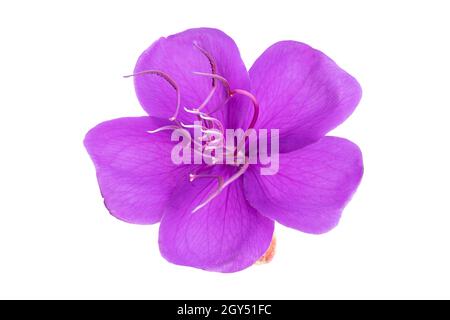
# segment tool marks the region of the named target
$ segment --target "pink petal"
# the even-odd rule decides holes
[[[317,142],[295,151],[280,154],[280,164],[279,171],[276,175],[268,176],[260,176],[258,167],[254,166],[244,175],[244,185],[247,199],[252,206],[262,214],[286,226],[308,233],[324,233],[336,226],[341,216],[342,211],[359,184],[363,173],[362,156],[358,146],[347,140],[335,137],[325,137]]]
[[[164,206],[179,177],[185,177],[189,169],[185,166],[177,166],[172,163],[170,156],[172,145],[169,132],[162,132],[151,134],[147,132],[168,124],[168,121],[147,117],[121,118],[102,123],[90,130],[86,136],[84,143],[96,167],[98,180],[105,204],[112,215],[127,222],[141,224],[150,224],[158,222],[161,218]]]
[[[211,73],[212,69],[210,61],[199,49],[194,46],[194,41],[213,58],[217,67],[216,73],[227,79],[231,87],[249,90],[250,84],[248,73],[236,45],[232,39],[220,30],[205,28],[198,28],[185,31],[159,40],[152,44],[139,58],[136,65],[135,73],[147,70],[160,70],[170,76],[177,84],[180,90],[181,98],[181,108],[178,119],[189,123],[195,118],[181,109],[184,107],[195,108],[200,106],[212,89],[212,78],[193,74],[193,72]],[[176,92],[163,78],[153,75],[135,76],[135,86],[138,99],[145,110],[151,115],[167,119],[173,116],[176,106]],[[231,121],[238,122],[240,111],[248,113],[248,108],[243,108],[228,106],[213,115],[226,124],[230,115]],[[218,88],[211,101],[203,111],[209,112],[218,108],[226,101],[227,95],[223,85],[217,81]],[[234,112],[229,115],[230,109]]]
[[[259,128],[271,128],[280,129],[280,152],[285,152],[296,149],[316,141],[345,120],[353,112],[361,97],[361,89],[357,81],[323,53],[299,42],[291,41],[283,41],[275,44],[269,48],[259,57],[250,70],[252,88],[260,104],[260,116],[257,124]]]
[[[248,204],[243,195],[243,180],[239,179],[227,187],[220,195],[207,205],[193,214],[192,210],[203,201],[208,195],[215,190],[217,184],[215,180],[203,178],[190,183],[187,179],[174,194],[168,205],[161,222],[159,240],[161,253],[169,261],[176,264],[194,267],[212,271],[225,272],[235,272],[251,266],[263,255],[271,243],[274,225],[272,221],[262,216]]]

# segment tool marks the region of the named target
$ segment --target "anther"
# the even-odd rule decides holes
[[[152,130],[146,131],[151,134],[152,134],[167,130],[174,130],[179,129],[179,127],[172,125],[166,125],[168,126],[163,126],[154,130]]]
[[[231,96],[232,91],[228,82],[225,78],[217,74],[216,74],[201,72],[194,71],[193,74],[201,76],[204,76],[211,77],[211,78],[219,80],[224,86],[227,92],[228,96]]]
[[[254,111],[252,119],[248,127],[248,129],[254,128],[254,124],[255,125],[259,115],[259,104],[254,95],[247,91],[242,89],[235,89],[233,90],[232,91],[232,95],[239,94],[245,96],[249,98],[253,104]]]
[[[181,102],[181,96],[179,88],[176,82],[166,73],[162,71],[156,70],[146,70],[144,71],[138,72],[134,74],[124,76],[124,78],[134,77],[137,76],[149,74],[155,75],[159,76],[165,80],[176,90],[177,98],[176,110],[173,116],[169,118],[170,121],[174,121],[176,120],[178,115]]]

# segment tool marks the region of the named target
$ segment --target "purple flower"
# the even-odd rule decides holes
[[[144,109],[150,116],[122,118],[101,123],[90,131],[85,138],[85,145],[96,167],[98,180],[105,204],[112,215],[127,222],[139,224],[151,224],[160,222],[159,241],[161,254],[172,263],[220,272],[235,272],[251,266],[264,255],[273,240],[274,220],[286,226],[308,233],[319,234],[328,231],[337,225],[343,209],[358,186],[363,173],[362,155],[358,147],[349,140],[324,135],[340,124],[353,112],[361,97],[361,89],[357,81],[323,53],[299,42],[284,41],[274,44],[259,57],[248,72],[232,39],[219,30],[199,28],[156,40],[139,58],[135,69],[134,78],[137,96]],[[260,175],[261,164],[224,165],[188,164],[175,165],[171,159],[171,151],[175,143],[171,139],[171,129],[183,127],[190,131],[195,120],[201,120],[207,129],[232,128],[279,129],[279,173],[267,176]]]

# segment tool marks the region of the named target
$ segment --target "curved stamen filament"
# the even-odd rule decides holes
[[[199,115],[201,119],[206,120],[204,121],[209,121],[216,125],[222,134],[224,134],[224,128],[221,122],[217,119],[209,116],[203,113],[200,113]]]
[[[208,130],[208,128],[202,125],[197,124],[193,124],[191,125],[185,124],[182,122],[180,122],[181,126],[185,128],[192,129]]]
[[[166,126],[165,126],[158,128],[154,130],[151,130],[147,131],[147,132],[152,134],[167,130],[175,130],[180,128],[174,125],[168,125]]]
[[[220,137],[221,135],[222,137],[222,133],[219,129],[211,128],[213,129],[209,129],[203,130],[202,128],[201,132],[209,136],[210,135],[216,135]]]
[[[217,74],[208,73],[202,72],[198,72],[194,71],[193,74],[201,76],[204,76],[211,77],[211,78],[219,80],[224,86],[228,95],[229,96],[230,96],[232,91],[228,82],[225,78]]]
[[[216,129],[213,127],[211,127],[215,125],[222,134],[224,134],[224,128],[222,124],[219,120],[208,115],[204,113],[199,111],[198,109],[194,109],[194,110],[184,107],[184,110],[187,112],[198,116],[200,120],[202,120],[208,123],[211,126],[207,129]]]
[[[192,172],[189,176],[190,183],[191,182],[198,178],[216,178],[218,183],[217,190],[210,195],[202,205],[195,208],[192,212],[193,213],[194,213],[202,207],[208,203],[220,193],[222,189],[222,187],[224,183],[223,177],[218,175],[198,174],[192,174]]]
[[[222,189],[229,185],[236,180],[245,173],[248,168],[250,164],[247,157],[245,162],[239,170],[233,175],[223,184]]]
[[[203,151],[205,147],[205,145],[201,142],[196,141],[192,139],[189,133],[187,133],[186,137],[189,139],[188,143],[191,143],[191,141],[194,145],[193,149],[192,147],[193,152],[199,155],[204,159],[206,159],[210,160],[213,164],[217,163],[217,159],[214,157],[207,154],[204,154]]]
[[[195,153],[203,157],[208,159],[213,163],[217,163],[217,159],[214,157],[207,154],[203,154],[202,150],[204,149],[204,145],[192,139],[192,138],[189,132],[185,130],[181,131],[183,135],[187,140],[186,144],[190,144],[193,143],[195,148],[191,148],[194,152]],[[164,126],[156,129],[147,131],[147,132],[152,134],[168,130],[177,130],[181,129],[180,127],[173,125],[167,125],[169,126]]]
[[[194,41],[193,44],[208,60],[210,64],[211,68],[211,73],[213,74],[217,74],[217,65],[214,59],[210,53],[198,45],[197,41]],[[216,80],[214,77],[212,80],[212,86],[215,87],[216,85]]]
[[[232,91],[232,95],[239,94],[247,97],[251,100],[253,104],[254,110],[253,116],[251,122],[248,127],[248,129],[254,128],[254,124],[255,125],[259,115],[259,104],[254,95],[247,91],[242,89],[235,89]]]
[[[218,184],[219,188],[224,184],[224,181],[222,176],[209,174],[202,174],[192,173],[190,174],[189,175],[189,181],[192,182],[196,179],[199,178],[215,178],[218,180]]]
[[[209,128],[213,126],[210,121],[202,119],[201,115],[204,114],[197,109],[190,109],[186,107],[184,107],[184,111],[186,111],[188,113],[196,115],[199,121],[205,122],[205,125],[209,127]]]
[[[217,104],[219,105],[208,113],[213,114],[220,110],[225,106],[226,106],[229,101],[232,97],[231,95],[229,96],[223,101],[221,102],[223,103]]]
[[[168,119],[172,121],[176,120],[176,119],[178,115],[181,102],[181,96],[179,88],[176,82],[166,73],[162,71],[158,70],[146,70],[144,71],[138,72],[133,74],[124,76],[124,78],[126,78],[138,76],[142,75],[151,74],[159,76],[165,80],[176,90],[177,98],[176,110],[173,116]]]
[[[226,90],[229,97],[231,97],[237,94],[242,95],[248,97],[251,101],[253,105],[254,113],[253,111],[253,116],[248,128],[254,128],[254,124],[255,125],[259,115],[259,104],[254,95],[252,94],[248,91],[241,89],[231,89],[230,85],[227,80],[223,77],[217,74],[206,73],[200,72],[193,72],[194,74],[203,76],[207,76],[220,80],[223,84]]]
[[[209,196],[208,197],[205,201],[193,209],[192,213],[194,213],[199,210],[205,206],[212,200],[218,196],[223,190],[226,187],[236,180],[245,173],[249,166],[248,158],[246,156],[246,161],[242,167],[233,175],[221,185],[219,183],[219,188]]]
[[[212,200],[219,195],[222,189],[221,185],[220,187],[219,185],[218,189],[209,196],[208,197],[203,203],[193,209],[192,212],[193,213],[197,212],[199,210],[205,206]]]
[[[217,75],[217,65],[214,59],[210,53],[201,47],[200,47],[196,41],[194,41],[193,44],[208,60],[210,64],[211,70],[211,74]],[[197,109],[199,111],[203,109],[206,106],[213,96],[217,88],[217,82],[215,77],[212,77],[212,88],[206,98]]]
[[[195,109],[190,109],[186,107],[184,107],[184,110],[188,113],[196,115],[198,115],[202,113],[197,110]]]
[[[215,92],[217,87],[215,86],[213,86],[212,90],[211,90],[206,98],[202,103],[197,109],[199,111],[201,110],[206,106],[213,96]]]
[[[217,135],[221,138],[222,134],[219,130],[215,129],[210,129],[202,125],[197,124],[189,125],[183,123],[183,122],[179,122],[183,128],[194,129],[200,129],[201,132],[204,133],[202,136],[198,137],[199,141],[206,141],[210,142],[210,135]],[[193,141],[199,146],[202,145],[197,142],[198,141]]]

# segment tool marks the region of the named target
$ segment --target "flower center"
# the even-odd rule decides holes
[[[148,132],[152,134],[166,130],[188,129],[199,129],[202,134],[197,141],[191,137],[188,131],[183,130],[186,134],[185,138],[190,142],[191,150],[195,153],[200,153],[202,157],[208,159],[208,164],[201,167],[197,171],[189,173],[189,181],[192,182],[199,178],[217,179],[217,189],[213,192],[199,205],[193,209],[193,213],[204,207],[227,187],[245,173],[249,166],[249,158],[242,153],[242,148],[247,140],[249,130],[253,129],[258,118],[259,112],[259,105],[254,95],[244,89],[232,88],[226,78],[218,74],[218,70],[216,62],[211,54],[194,41],[193,46],[206,57],[210,65],[211,73],[192,71],[195,75],[211,78],[211,89],[201,104],[194,108],[182,107],[185,112],[195,115],[197,120],[191,124],[184,123],[178,119],[181,105],[181,95],[179,86],[173,78],[168,74],[159,70],[145,70],[125,77],[139,76],[149,74],[158,76],[164,79],[176,92],[177,99],[174,114],[168,119],[175,124],[161,127]],[[252,102],[253,108],[253,115],[250,123],[241,140],[231,148],[223,142],[225,135],[225,127],[220,120],[213,116],[217,111],[227,107],[229,100],[233,97],[240,95],[247,97]],[[227,157],[232,157],[236,160],[241,157],[245,159],[243,163],[236,165],[240,168],[226,180],[222,176],[205,173],[218,162],[215,156],[202,152],[217,148],[219,145],[223,149],[221,154]],[[213,110],[207,113],[204,110],[219,89],[219,82],[225,91],[225,99]],[[236,161],[233,163],[238,163],[241,161]]]

